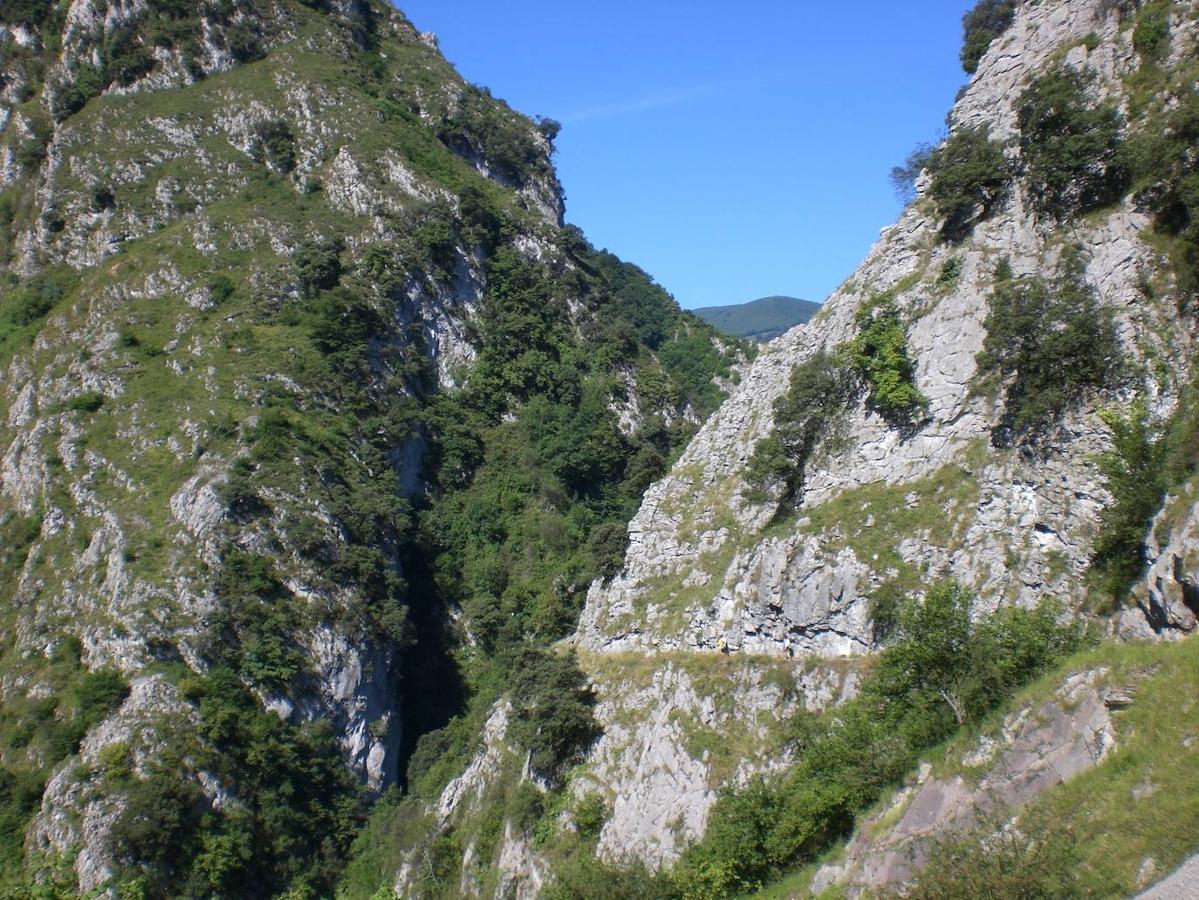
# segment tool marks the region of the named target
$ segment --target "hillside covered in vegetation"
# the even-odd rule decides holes
[[[776,295],[738,304],[697,308],[691,311],[697,316],[723,333],[760,342],[768,341],[782,334],[794,326],[805,323],[820,310],[819,304],[796,298]]]

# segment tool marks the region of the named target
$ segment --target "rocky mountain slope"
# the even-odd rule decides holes
[[[737,350],[680,309],[643,272],[593,248],[562,220],[561,192],[550,161],[556,122],[528,119],[459,77],[424,36],[389,5],[361,0],[36,1],[0,7],[0,558],[0,846],[3,889],[22,897],[34,879],[70,895],[119,885],[122,896],[319,896],[333,891],[366,808],[403,774],[418,737],[465,709],[490,707],[516,646],[534,651],[571,630],[588,582],[620,559],[626,522],[644,488],[719,398]]]
[[[837,746],[847,779],[871,772],[851,759],[880,749],[836,741],[869,732],[869,718],[916,727],[891,705],[895,666],[929,634],[915,626],[934,586],[969,604],[960,640],[1004,631],[1001,643],[1047,619],[1086,621],[1092,638],[1161,640],[1186,636],[1196,624],[1194,369],[1196,66],[1199,13],[1193,3],[1045,2],[981,3],[967,26],[990,29],[967,64],[973,74],[949,116],[950,138],[920,159],[917,197],[815,319],[767,345],[664,478],[650,487],[629,527],[629,547],[619,573],[592,583],[572,644],[595,690],[601,732],[563,790],[551,785],[535,828],[506,813],[501,836],[479,825],[493,792],[531,783],[506,753],[499,709],[470,768],[436,798],[436,817],[400,866],[396,890],[403,897],[453,889],[465,894],[586,896],[582,885],[604,880],[610,896],[725,896],[754,888],[827,852],[883,790],[888,776],[833,799],[819,796],[820,748]],[[1083,724],[1047,717],[1066,742],[1008,728],[983,811],[994,816],[1102,759],[1105,743],[1068,746]],[[819,886],[835,891],[893,887],[915,876],[918,866],[863,867],[863,845],[901,843],[908,819],[882,809],[849,849],[850,861],[821,875]],[[887,763],[902,766],[995,706],[970,710],[962,685],[981,676],[967,672],[956,686],[935,686],[922,703],[946,725],[908,741]],[[1107,715],[1102,699],[1077,700],[1086,673],[1067,674],[1060,703],[1099,735]],[[1028,756],[1050,759],[1060,750],[1067,762],[1041,780]],[[1117,894],[1141,878],[1133,869],[1104,888]],[[589,868],[578,862],[579,846],[610,865]],[[1038,649],[1028,670],[1058,658]]]

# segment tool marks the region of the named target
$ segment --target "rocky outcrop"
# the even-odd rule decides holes
[[[160,675],[133,680],[127,700],[112,715],[85,737],[73,767],[60,770],[47,784],[40,813],[30,830],[29,842],[36,853],[68,857],[72,854],[80,893],[101,889],[113,874],[113,863],[108,838],[109,829],[124,805],[119,795],[106,789],[109,780],[144,774],[173,732],[195,729],[198,717],[173,685]],[[204,782],[206,799],[217,806],[223,798],[218,781]]]
[[[1195,502],[1194,484],[1189,484],[1180,495],[1169,499],[1150,530],[1148,569],[1143,586],[1134,596],[1148,626],[1157,634],[1183,635],[1194,631],[1199,623],[1199,503]]]
[[[1103,684],[1104,668],[1073,673],[1044,701],[1006,716],[996,734],[985,734],[960,758],[961,774],[934,774],[933,766],[924,763],[914,781],[903,788],[862,822],[838,861],[824,865],[813,878],[812,891],[817,894],[836,884],[846,888],[849,897],[870,896],[901,886],[923,867],[937,839],[969,829],[974,823],[1013,817],[1023,805],[1051,788],[1099,764],[1117,745],[1109,705],[1110,689]]]
[[[592,749],[586,770],[575,777],[571,788],[578,797],[594,792],[607,799],[612,814],[600,833],[598,852],[602,857],[619,861],[633,848],[654,866],[673,861],[696,833],[701,834],[720,787],[729,784],[744,786],[752,777],[783,771],[793,762],[781,738],[789,719],[801,713],[818,711],[855,694],[858,673],[854,666],[804,665],[781,660],[718,656],[708,659],[680,655],[664,662],[650,663],[632,656],[591,662],[605,671],[597,681],[602,692],[596,713],[604,732]]]
[[[602,731],[592,748],[587,768],[575,771],[564,790],[572,803],[598,800],[610,814],[600,833],[596,849],[600,857],[615,862],[627,861],[629,847],[639,848],[655,866],[672,862],[702,827],[722,785],[744,785],[754,777],[783,771],[793,761],[785,741],[788,725],[798,716],[819,711],[856,694],[860,668],[853,661],[823,664],[747,656],[674,654],[662,666],[633,653],[584,662],[586,669],[602,668],[595,714]],[[536,897],[550,880],[553,868],[541,849],[506,815],[497,847],[479,845],[478,821],[497,815],[495,805],[516,782],[544,794],[546,787],[506,736],[511,706],[503,700],[493,708],[483,728],[480,744],[463,773],[449,782],[429,809],[432,837],[466,834],[458,880],[461,897]],[[398,872],[394,888],[399,897],[421,897],[422,849],[416,847]],[[559,827],[574,828],[569,802],[558,816]]]
[[[1019,272],[1051,271],[1056,258],[1053,231],[1030,228],[1017,197],[1005,213],[979,226],[971,243],[958,249],[938,244],[925,209],[917,203],[876,246],[856,274],[828,300],[822,316],[768,345],[725,405],[707,422],[667,478],[651,487],[630,526],[630,548],[624,569],[611,583],[593,585],[576,638],[583,647],[616,651],[669,647],[714,650],[719,643],[756,652],[842,654],[865,651],[873,643],[863,601],[894,568],[874,565],[874,539],[836,527],[843,518],[820,515],[820,509],[880,507],[860,525],[890,540],[889,555],[933,578],[952,572],[977,587],[988,606],[1009,602],[1034,605],[1047,590],[1081,591],[1077,576],[1088,567],[1090,534],[1107,499],[1090,459],[1105,446],[1105,426],[1092,416],[1076,415],[1065,423],[1051,452],[1037,460],[987,447],[995,418],[995,400],[972,392],[976,353],[981,350],[991,261],[1002,249]],[[855,436],[847,449],[830,456],[811,474],[799,514],[784,525],[766,526],[780,513],[777,504],[750,502],[744,473],[754,445],[772,427],[772,402],[787,389],[791,369],[820,347],[831,348],[853,337],[852,312],[875,293],[897,289],[897,301],[911,319],[907,345],[916,362],[916,383],[929,399],[928,418],[912,433],[897,431],[863,405],[851,410],[846,432]],[[1137,239],[1148,220],[1131,210],[1121,210],[1077,237],[1094,251],[1086,275],[1120,319],[1127,350],[1137,355],[1146,312],[1138,284],[1141,270],[1153,265],[1153,252]],[[948,258],[959,259],[962,271],[950,292],[941,293],[932,282]],[[1190,335],[1167,308],[1149,312],[1184,347]],[[894,531],[897,518],[916,521],[915,533]],[[1175,357],[1174,385],[1184,378],[1185,355]],[[681,632],[670,626],[680,615],[688,624]],[[1173,399],[1161,397],[1163,411]]]

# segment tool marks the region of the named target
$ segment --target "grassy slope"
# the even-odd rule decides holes
[[[1199,848],[1199,641],[1190,639],[1175,643],[1107,644],[1075,655],[1030,685],[975,729],[962,734],[925,758],[933,765],[931,777],[965,770],[961,759],[975,747],[979,734],[996,734],[1007,717],[1045,702],[1071,672],[1108,668],[1100,684],[1135,689],[1132,705],[1113,714],[1118,746],[1099,766],[1049,791],[1021,810],[1020,827],[1030,835],[1069,833],[1078,856],[1070,863],[1077,871],[1082,897],[1124,897],[1144,886],[1138,875],[1148,859],[1153,861],[1151,881],[1163,877]],[[822,862],[817,862],[752,896],[766,900],[809,896],[811,881]],[[1017,895],[1004,892],[1000,884],[996,899]],[[874,809],[879,810],[891,801],[888,795]],[[834,888],[822,896],[842,896]]]

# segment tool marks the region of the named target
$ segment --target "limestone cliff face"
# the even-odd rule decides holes
[[[336,401],[305,378],[313,372],[296,338],[260,327],[304,298],[299,251],[336,233],[348,236],[333,254],[343,279],[374,265],[369,293],[383,310],[358,387],[377,413],[405,396],[455,389],[478,352],[477,318],[485,297],[485,248],[463,230],[458,183],[501,198],[525,259],[560,262],[561,190],[549,161],[551,141],[531,122],[471,86],[392,7],[340,0],[317,11],[292,3],[196,5],[187,43],[165,44],[148,34],[158,6],[72,0],[37,26],[0,20],[0,193],[4,200],[1,300],[24,290],[16,277],[60,283],[28,343],[20,333],[0,351],[0,526],[32,528],[13,570],[2,573],[4,658],[0,695],[6,705],[54,693],[45,673],[67,637],[79,641],[82,670],[117,668],[130,685],[127,700],[53,771],[27,847],[30,854],[74,854],[79,889],[91,891],[113,874],[106,831],[122,807],[121,796],[87,774],[107,745],[132,746],[134,773],[141,776],[194,710],[151,666],[178,665],[203,673],[222,643],[246,639],[253,622],[225,625],[215,580],[230,551],[266,560],[292,608],[286,642],[301,674],[253,686],[263,704],[293,724],[328,721],[351,770],[375,793],[396,781],[400,739],[399,642],[371,624],[372,588],[328,575],[356,540],[329,492],[346,489],[345,475],[395,485],[406,498],[419,493],[424,438],[409,428],[371,462],[350,415],[321,439],[347,440],[318,466],[297,456],[250,497],[234,498],[231,483],[244,468],[262,410],[241,414],[272,396],[295,416],[309,415]],[[460,120],[468,100],[522,152],[519,168],[499,160],[486,128],[461,127],[443,144],[433,134]],[[437,265],[430,263],[413,231],[432,216],[445,227]],[[372,540],[384,567],[399,572],[395,529],[385,520]],[[202,784],[209,803],[219,807],[225,788],[210,778]],[[380,53],[370,73],[354,68],[367,47]],[[22,753],[5,748],[3,763],[24,764]]]
[[[858,269],[826,302],[819,316],[766,346],[723,406],[706,422],[668,476],[651,487],[629,528],[631,543],[622,571],[611,581],[593,584],[575,638],[600,693],[602,717],[645,723],[625,730],[624,759],[615,759],[606,735],[591,755],[584,777],[602,785],[614,803],[599,846],[611,859],[632,853],[654,864],[669,860],[702,832],[713,789],[727,778],[652,721],[695,707],[681,691],[670,689],[679,654],[696,660],[739,659],[750,669],[760,658],[820,667],[876,648],[868,598],[883,582],[905,573],[920,584],[951,576],[977,589],[981,608],[1010,604],[1030,606],[1049,595],[1079,609],[1100,511],[1109,501],[1093,457],[1108,446],[1108,430],[1096,413],[1098,398],[1068,414],[1049,444],[1035,453],[993,447],[990,437],[1000,412],[998,399],[974,388],[996,261],[1006,256],[1015,274],[1054,272],[1067,241],[1085,249],[1085,280],[1114,314],[1123,351],[1135,364],[1153,359],[1155,375],[1144,383],[1155,415],[1169,415],[1188,376],[1195,332],[1173,295],[1147,299],[1143,282],[1165,265],[1145,237],[1151,220],[1130,201],[1062,227],[1038,214],[1020,186],[958,246],[939,240],[940,223],[923,193],[881,237]],[[881,292],[891,292],[904,323],[918,389],[928,398],[926,418],[899,430],[859,401],[850,410],[843,443],[811,466],[795,515],[780,511],[777,502],[751,500],[745,472],[755,446],[773,428],[773,402],[787,390],[791,371],[819,349],[832,349],[855,337],[855,312]],[[950,115],[953,126],[986,126],[994,138],[1010,136],[1016,127],[1013,105],[1028,79],[1059,62],[1095,76],[1094,90],[1128,108],[1127,78],[1140,64],[1128,23],[1116,4],[1085,0],[1021,4],[1009,29],[993,43]],[[1122,615],[1116,627],[1129,634],[1180,633],[1194,627],[1195,560],[1187,537],[1195,507],[1181,497],[1148,582],[1136,591],[1141,608]],[[644,656],[663,688],[651,713],[638,710],[614,660]],[[1180,4],[1172,21],[1172,61],[1195,53],[1195,9]],[[724,687],[753,709],[753,678]],[[772,761],[745,759],[744,770],[768,770]],[[939,279],[951,257],[958,274]],[[677,815],[679,797],[688,797],[686,815]]]

